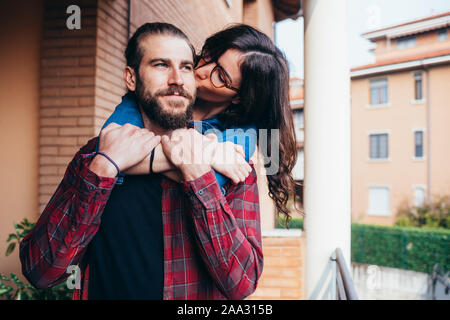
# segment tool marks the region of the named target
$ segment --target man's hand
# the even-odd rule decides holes
[[[190,181],[199,177],[213,168],[229,178],[236,184],[244,181],[251,171],[251,167],[245,160],[245,155],[241,146],[234,144],[230,142],[218,143],[216,136],[213,134],[204,136],[194,129],[178,129],[172,132],[171,137],[163,137],[161,144],[166,157],[180,170],[185,180]]]
[[[212,141],[196,131],[195,129],[178,129],[173,131],[170,137],[164,135],[161,140],[162,149],[167,158],[180,170],[183,177],[186,181],[194,180],[211,170],[211,165],[203,158],[203,148],[206,148]]]
[[[231,179],[234,184],[237,184],[245,181],[252,169],[245,159],[245,154],[242,146],[241,146],[228,141],[225,142],[217,143],[214,148],[212,156],[212,160],[211,165],[214,170],[218,172]]]
[[[99,147],[98,151],[102,152],[109,156],[117,165],[121,171],[128,169],[144,159],[160,141],[160,136],[156,136],[149,130],[140,128],[130,124],[126,124],[123,126],[113,123],[111,123],[101,131],[99,139]],[[117,171],[113,164],[102,155],[96,155],[89,166],[89,169],[100,176],[107,177],[116,177]]]

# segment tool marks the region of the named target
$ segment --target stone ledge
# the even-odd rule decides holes
[[[301,237],[302,233],[302,229],[292,229],[286,230],[288,229],[263,229],[262,232],[262,237],[285,237],[283,238],[289,237],[287,238],[296,237]]]

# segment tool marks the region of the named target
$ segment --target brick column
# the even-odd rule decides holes
[[[41,56],[40,120],[39,179],[39,212],[42,212],[60,181],[68,164],[77,150],[99,131],[100,126],[120,100],[124,92],[122,73],[125,62],[123,56],[127,40],[127,0],[107,1],[100,0],[66,1],[46,0],[44,8],[44,20]],[[69,30],[66,26],[66,20],[69,16],[65,9],[72,4],[78,5],[81,10],[81,30]]]
[[[95,62],[96,66],[95,87],[95,121],[94,123],[96,135],[100,130],[102,125],[112,112],[114,108],[121,100],[122,95],[126,92],[126,89],[123,77],[123,73],[126,63],[124,55],[128,39],[127,31],[128,17],[128,0],[98,0],[97,23],[97,40]]]

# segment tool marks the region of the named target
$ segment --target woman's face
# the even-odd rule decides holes
[[[213,75],[214,84],[211,80],[211,71],[218,65],[222,68],[228,78],[228,82],[234,89],[239,89],[242,77],[241,75],[240,66],[243,54],[241,51],[234,49],[229,49],[218,59],[218,63],[214,62],[209,63],[202,59],[199,62],[195,71],[195,76],[197,88],[197,97],[205,101],[216,103],[222,103],[227,105],[238,100],[238,95],[235,90],[225,87],[217,88],[217,84],[222,84],[227,80],[222,78],[224,74],[216,71]]]

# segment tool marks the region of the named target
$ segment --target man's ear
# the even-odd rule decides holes
[[[237,94],[233,97],[231,102],[234,104],[238,104],[240,101],[240,96]]]
[[[136,75],[134,69],[129,66],[126,66],[124,70],[124,78],[127,88],[131,91],[135,91],[136,89]]]

